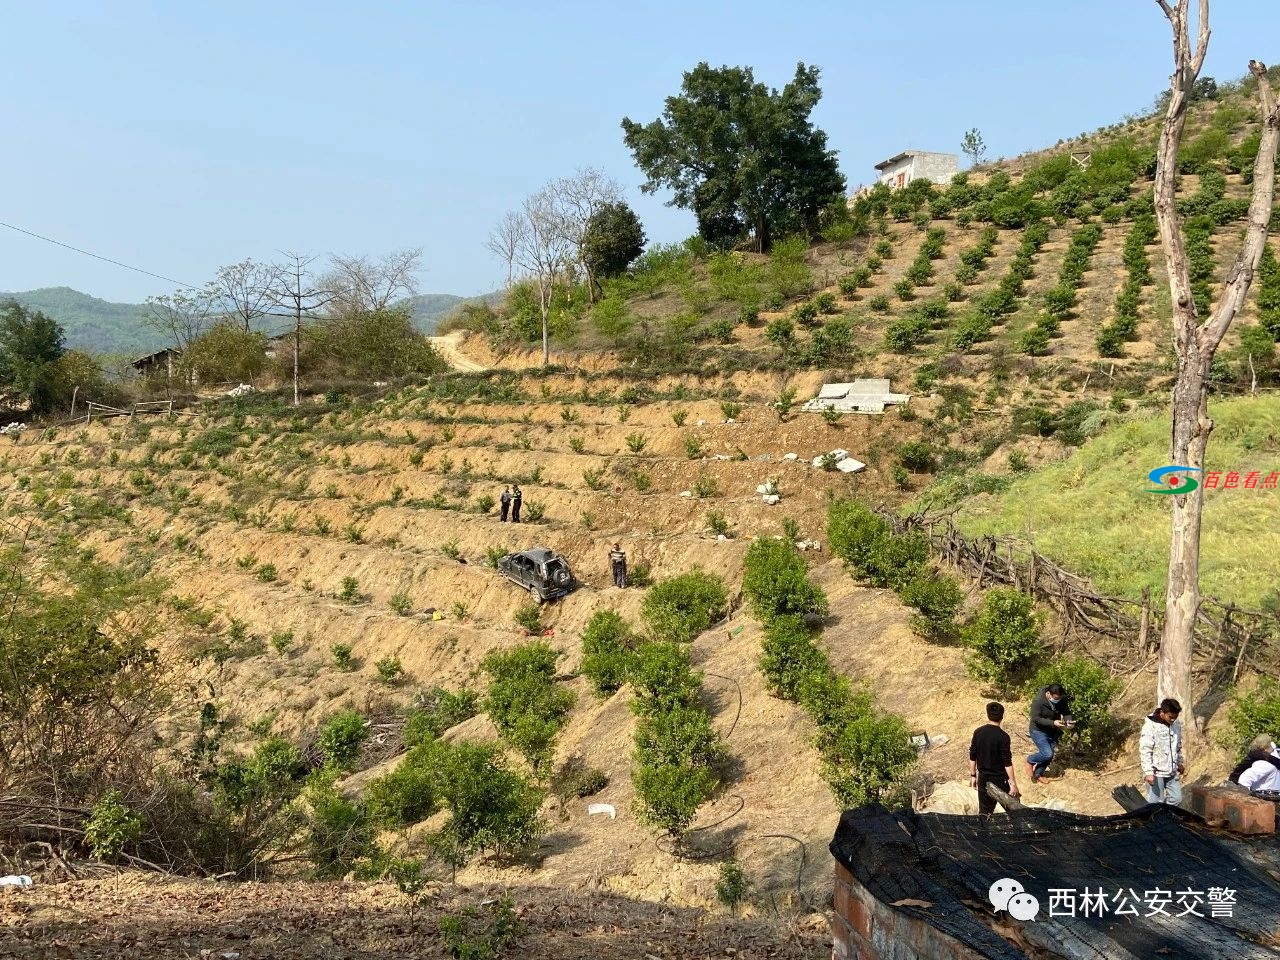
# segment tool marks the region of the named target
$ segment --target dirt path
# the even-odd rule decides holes
[[[465,336],[464,331],[455,331],[444,336],[429,337],[428,340],[441,356],[453,369],[464,372],[482,372],[487,368],[463,354],[460,348]]]
[[[221,884],[126,873],[122,878],[48,884],[0,897],[0,956],[32,960],[97,957],[112,960],[177,960],[194,956],[246,960],[373,960],[448,957],[439,929],[440,918],[508,893],[524,931],[503,956],[534,960],[634,960],[646,956],[675,960],[734,957],[740,960],[819,960],[830,955],[830,940],[823,917],[814,915],[788,922],[730,917],[724,910],[713,913],[640,902],[602,892],[579,892],[533,887],[433,888],[416,908],[390,884],[325,883]]]

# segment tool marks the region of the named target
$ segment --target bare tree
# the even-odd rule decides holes
[[[509,211],[492,231],[486,243],[486,248],[507,266],[506,288],[512,287],[516,256],[526,227],[526,221],[520,212]]]
[[[559,229],[572,248],[574,260],[582,271],[587,281],[589,296],[594,301],[596,285],[587,259],[584,255],[587,230],[593,216],[606,204],[620,202],[623,198],[621,185],[602,171],[591,167],[578,170],[574,176],[556,179],[547,187],[551,192]]]
[[[330,273],[325,277],[324,285],[335,295],[329,309],[340,314],[372,313],[385,309],[396,302],[414,296],[417,291],[417,275],[421,267],[422,249],[411,249],[390,253],[378,259],[356,256],[347,257],[334,255],[331,259]]]
[[[565,280],[573,265],[573,246],[566,234],[563,214],[554,185],[549,184],[525,200],[518,211],[509,212],[495,229],[486,246],[506,261],[510,277],[516,270],[535,284],[539,296],[544,366],[549,363],[549,325],[552,302],[557,284]]]
[[[1262,117],[1262,138],[1257,157],[1244,243],[1210,315],[1201,323],[1193,297],[1184,239],[1175,204],[1175,180],[1188,103],[1192,99],[1210,39],[1209,0],[1199,0],[1195,43],[1191,38],[1191,0],[1156,0],[1172,26],[1175,69],[1171,79],[1171,94],[1159,143],[1155,190],[1156,215],[1167,260],[1173,311],[1173,335],[1179,368],[1172,396],[1172,464],[1202,470],[1213,422],[1208,415],[1209,374],[1214,355],[1235,316],[1244,304],[1265,245],[1273,203],[1277,141],[1280,136],[1280,117],[1263,64],[1252,60],[1248,67],[1257,81]],[[1157,698],[1176,698],[1189,709],[1192,703],[1191,662],[1199,601],[1199,572],[1202,490],[1172,495],[1172,519],[1165,620],[1158,664]]]
[[[144,324],[167,336],[178,351],[186,351],[190,345],[211,327],[216,316],[217,293],[210,284],[208,287],[180,289],[171,294],[147,298],[142,319]]]
[[[227,315],[235,318],[249,333],[253,320],[268,314],[275,304],[272,296],[273,270],[269,265],[257,263],[250,258],[219,269],[213,283],[221,302],[221,309]]]
[[[337,295],[323,285],[317,286],[312,278],[310,267],[316,257],[293,252],[283,252],[285,261],[274,268],[271,294],[274,304],[293,312],[282,315],[294,318],[293,355],[293,385],[294,405],[299,406],[299,361],[301,329],[304,316],[308,316],[332,302]]]

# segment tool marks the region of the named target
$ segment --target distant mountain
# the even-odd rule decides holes
[[[54,287],[14,293],[0,292],[0,303],[11,298],[29,308],[41,311],[59,323],[64,328],[66,347],[98,353],[112,353],[139,356],[158,350],[165,345],[165,337],[142,323],[144,305],[107,302],[67,287]],[[444,294],[423,294],[409,299],[415,323],[424,333],[431,333],[440,319],[460,304],[472,299],[495,302],[502,294],[496,292],[473,298]],[[287,324],[286,320],[272,320],[274,325]]]
[[[412,308],[415,324],[423,333],[433,333],[439,321],[461,304],[470,301],[483,301],[494,305],[503,297],[502,291],[495,291],[490,293],[473,297],[463,297],[450,294],[424,294],[413,297],[409,301]]]
[[[0,301],[14,299],[30,309],[39,310],[59,323],[64,329],[67,347],[101,353],[146,354],[164,346],[164,336],[142,325],[141,318],[144,307],[140,304],[111,303],[66,287],[54,287],[14,293],[0,293]]]

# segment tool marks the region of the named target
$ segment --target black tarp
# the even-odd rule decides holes
[[[879,806],[845,812],[830,848],[834,856],[879,900],[889,905],[908,898],[926,901],[931,906],[895,908],[935,926],[991,960],[1021,960],[1028,955],[994,932],[984,918],[996,916],[987,896],[992,884],[1007,877],[1016,880],[1041,903],[1038,920],[1016,924],[1027,941],[1050,955],[1078,960],[1280,958],[1280,950],[1267,944],[1280,941],[1280,883],[1264,864],[1280,861],[1280,842],[1275,838],[1235,838],[1210,829],[1193,816],[1175,808],[1155,805],[1113,817],[1092,817],[1033,808],[984,821],[977,817],[890,812]],[[1084,917],[1076,905],[1075,916],[1050,916],[1050,890],[1104,892],[1107,911]],[[1207,897],[1210,888],[1230,889],[1235,895],[1230,916],[1213,916]],[[1164,897],[1147,895],[1159,889],[1171,893],[1164,914],[1150,915]],[[1056,911],[1066,914],[1070,902],[1061,894]],[[1175,916],[1192,904],[1202,916]],[[1116,915],[1115,910],[1128,908],[1139,915]],[[1176,896],[1187,891],[1199,892],[1202,898]]]

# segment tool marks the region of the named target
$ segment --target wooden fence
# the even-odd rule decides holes
[[[1037,552],[1030,544],[1015,538],[987,536],[967,538],[948,517],[917,515],[903,517],[882,513],[897,533],[923,531],[935,553],[948,565],[975,580],[978,586],[1008,586],[1024,591],[1050,606],[1057,613],[1061,626],[1059,650],[1075,647],[1106,661],[1115,669],[1131,669],[1150,660],[1158,648],[1163,624],[1163,611],[1152,604],[1149,587],[1144,589],[1141,601],[1097,593],[1088,579],[1069,572]],[[1216,680],[1237,680],[1243,671],[1251,669],[1270,676],[1280,675],[1280,615],[1244,609],[1210,596],[1202,596],[1197,621],[1194,669]],[[1099,635],[1115,639],[1111,652],[1102,657],[1095,641]]]
[[[87,401],[87,413],[82,417],[73,417],[72,423],[83,422],[87,424],[95,418],[102,419],[125,416],[131,419],[137,414],[158,413],[172,413],[174,402],[170,400],[158,401],[134,402],[129,409],[119,408],[91,401]]]

